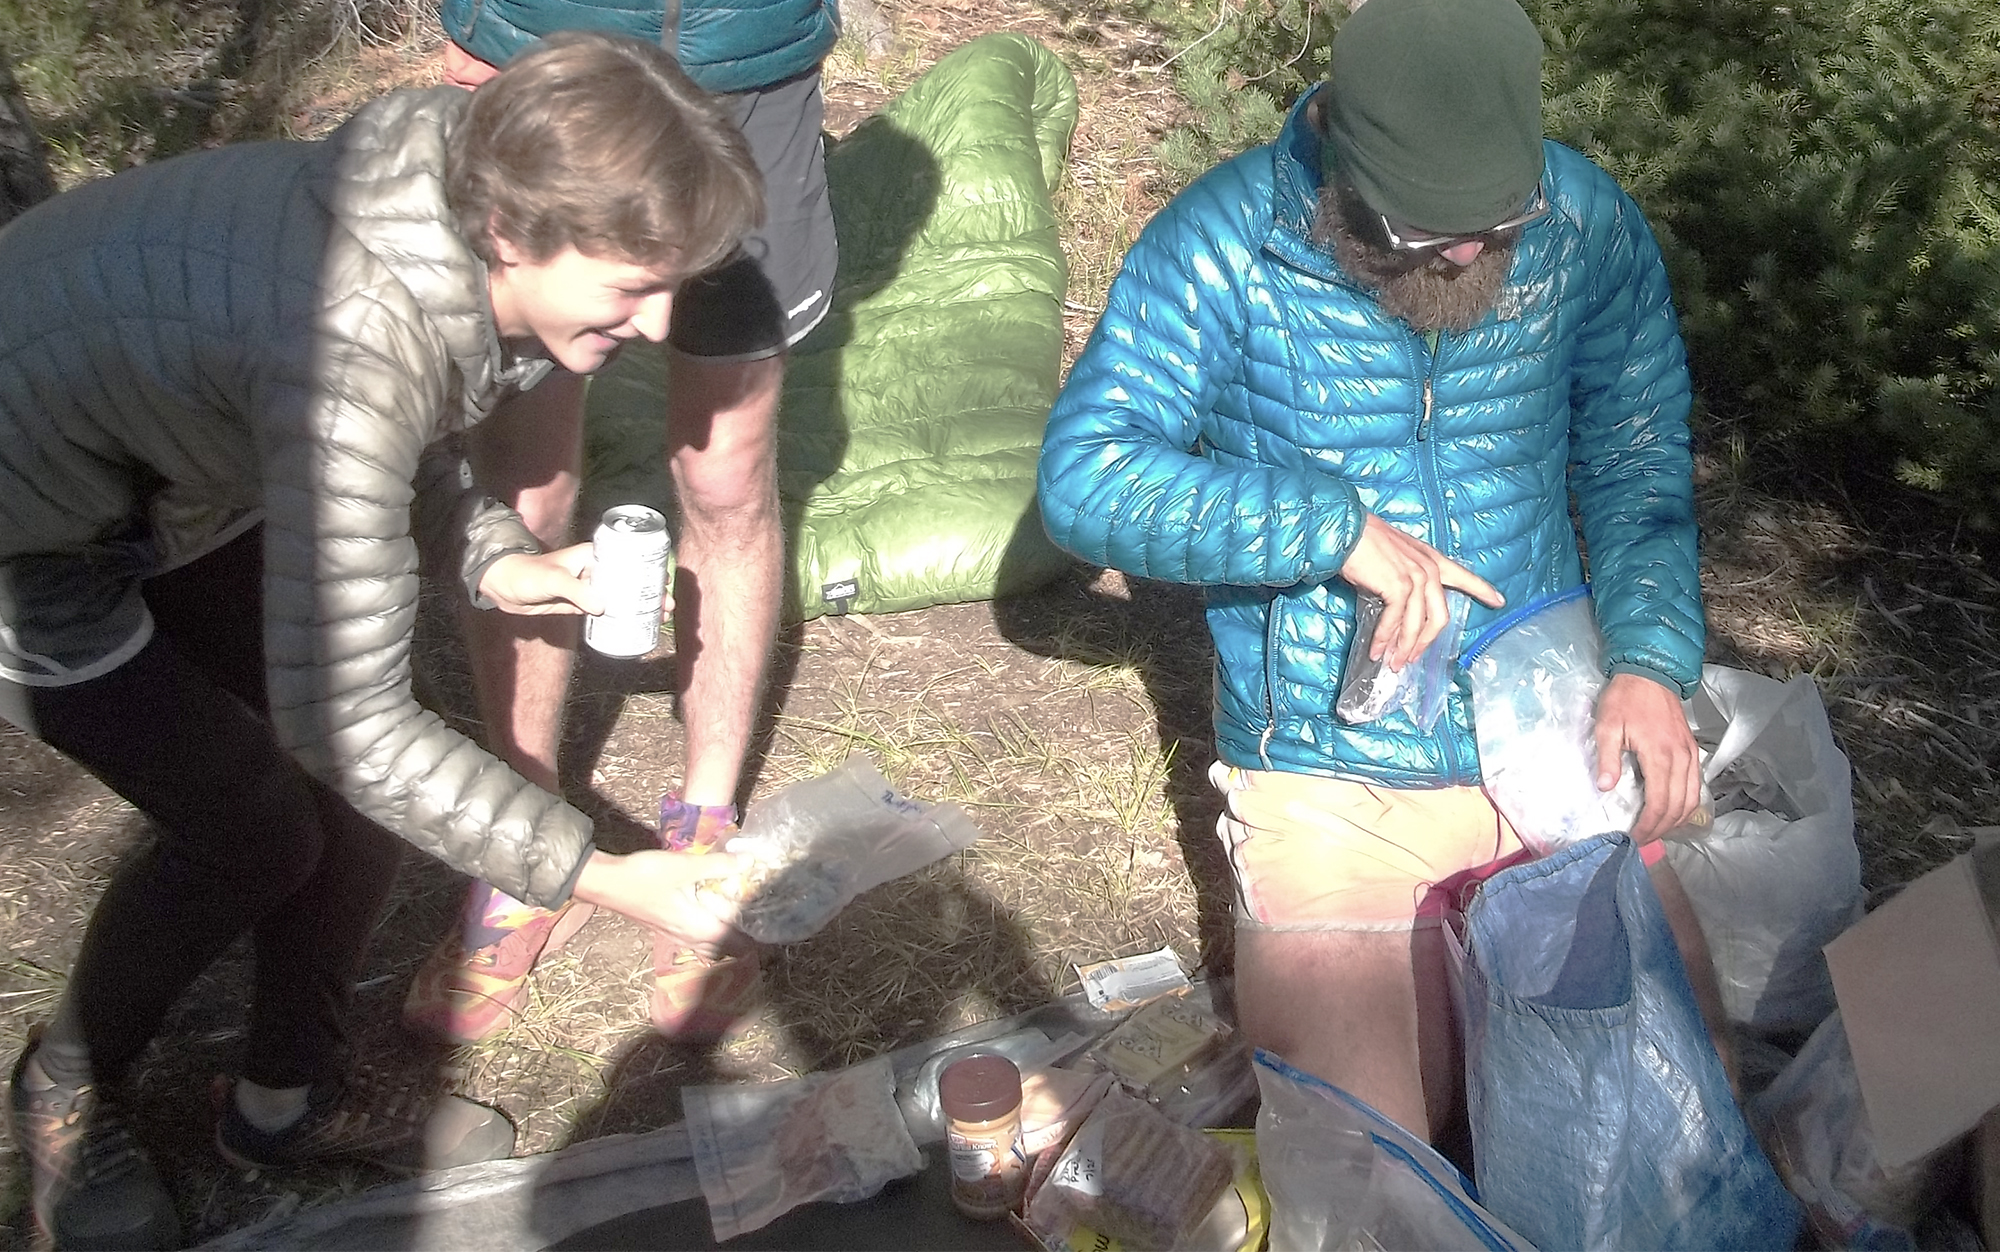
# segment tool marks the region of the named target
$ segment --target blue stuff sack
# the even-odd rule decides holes
[[[1629,839],[1614,834],[1586,840],[1494,876],[1480,887],[1458,924],[1468,1095],[1478,1195],[1487,1209],[1545,1252],[1671,1249],[1790,1249],[1802,1214],[1749,1131],[1696,1006],[1691,986],[1646,867]]]

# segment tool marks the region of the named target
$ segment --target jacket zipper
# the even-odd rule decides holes
[[[1267,607],[1264,647],[1264,697],[1266,724],[1259,738],[1258,755],[1265,771],[1275,770],[1268,753],[1268,747],[1275,733],[1275,692],[1278,607],[1284,597],[1281,593],[1273,595]]]
[[[1450,531],[1445,499],[1441,488],[1436,446],[1430,437],[1434,408],[1434,379],[1443,341],[1441,331],[1434,329],[1423,335],[1429,353],[1421,383],[1422,409],[1416,433],[1418,448],[1420,479],[1427,514],[1434,519],[1433,538],[1438,551],[1456,560],[1457,553],[1445,550]],[[1456,735],[1444,732],[1439,737],[1449,781],[1455,785],[1463,784],[1465,773]]]

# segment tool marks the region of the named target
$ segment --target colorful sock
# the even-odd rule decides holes
[[[474,952],[498,942],[534,916],[536,908],[481,881],[474,883],[468,895],[462,916],[461,946],[465,952]]]
[[[678,851],[709,851],[735,831],[738,815],[735,805],[707,806],[693,805],[682,800],[677,792],[669,791],[661,797],[659,808],[660,817],[659,836],[661,847]]]

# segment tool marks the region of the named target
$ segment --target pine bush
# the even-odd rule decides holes
[[[1933,0],[1923,6],[1880,0],[1525,0],[1547,41],[1545,117],[1549,133],[1591,155],[1624,182],[1647,211],[1667,256],[1703,406],[1752,446],[1782,445],[1789,460],[1834,472],[1862,467],[1939,498],[1985,529],[2000,525],[2000,8],[1987,0]],[[1274,136],[1284,108],[1325,71],[1325,42],[1337,20],[1295,0],[1188,6],[1173,0],[1136,0],[1136,10],[1185,50],[1171,69],[1205,124],[1167,137],[1161,162],[1183,181],[1223,156]]]

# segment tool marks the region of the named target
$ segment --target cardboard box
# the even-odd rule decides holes
[[[1825,951],[1881,1164],[1891,1169],[1919,1158],[1974,1129],[2000,1102],[2000,940],[1994,919],[2000,918],[2000,837],[1982,836],[1972,851],[1918,879],[1828,945]]]
[[[2000,1249],[2000,1108],[1985,1115],[1975,1133],[1972,1161],[1975,1209],[1983,1241],[1988,1249]]]

